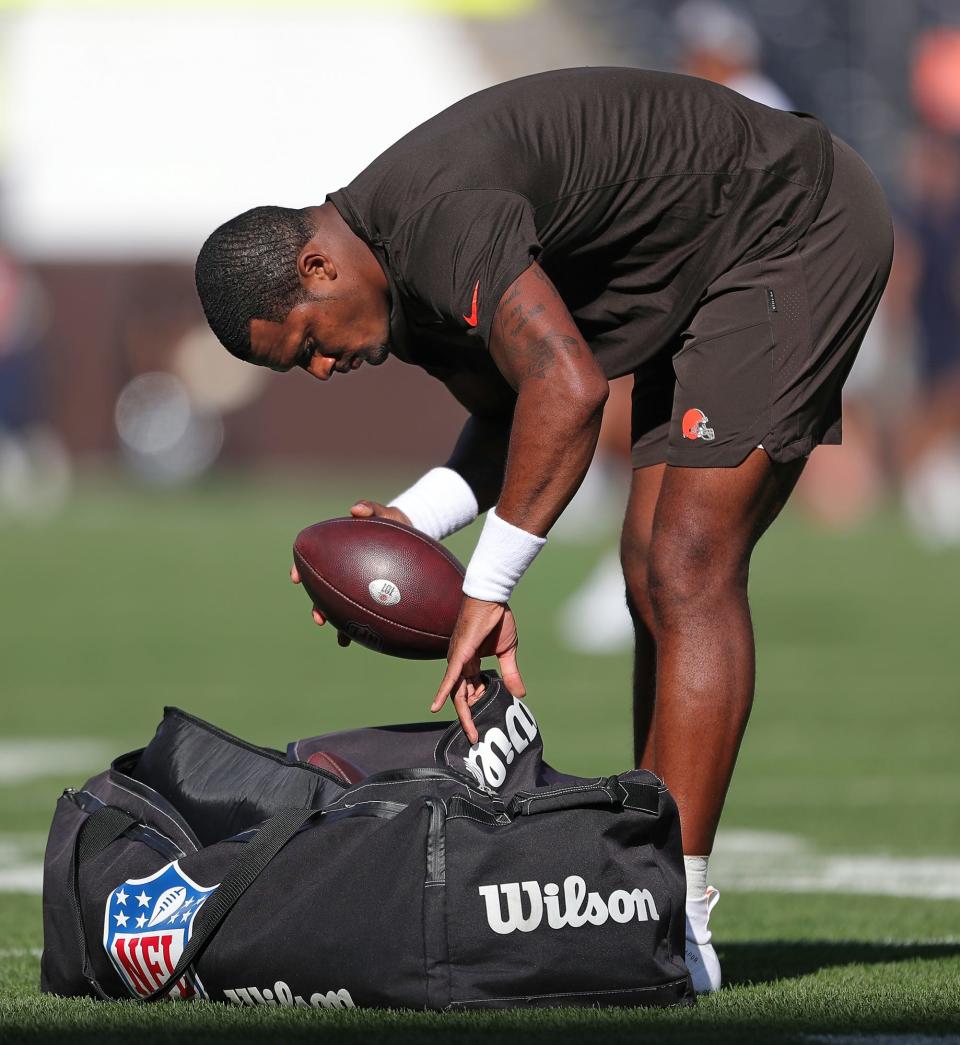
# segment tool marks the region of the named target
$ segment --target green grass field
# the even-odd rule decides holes
[[[63,786],[79,784],[114,754],[147,742],[166,704],[176,704],[254,741],[279,747],[292,738],[354,725],[424,720],[441,666],[394,661],[355,647],[343,651],[310,623],[306,598],[285,580],[292,536],[306,522],[342,511],[351,494],[374,496],[400,487],[397,478],[382,484],[222,482],[189,493],[159,494],[109,485],[83,488],[63,518],[42,524],[0,524],[0,1041],[41,1041],[298,1040],[316,1036],[343,1043],[381,1038],[406,1042],[593,1041],[823,1042],[960,1041],[960,681],[956,652],[960,553],[927,553],[914,545],[891,513],[852,536],[823,536],[788,514],[765,539],[755,558],[752,592],[759,651],[758,695],[711,870],[724,895],[712,922],[728,986],[690,1011],[547,1011],[458,1016],[417,1013],[332,1012],[166,1005],[150,1008],[58,1000],[40,995],[37,985],[41,933],[36,871],[54,802]],[[555,609],[589,571],[602,547],[550,544],[513,601],[521,633],[521,664],[551,763],[574,773],[614,772],[629,766],[629,658],[576,656],[561,649],[554,632]],[[465,556],[472,540],[466,534],[451,545]]]

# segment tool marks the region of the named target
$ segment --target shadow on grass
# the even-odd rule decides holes
[[[769,983],[777,980],[795,978],[833,967],[857,964],[876,964],[915,960],[935,960],[960,956],[960,944],[916,943],[886,943],[851,941],[810,941],[780,940],[724,944],[717,948],[724,976],[724,983],[729,986]]]
[[[728,944],[719,950],[728,988],[690,1008],[654,1009],[546,1009],[451,1013],[363,1010],[338,1012],[260,1007],[241,1009],[224,1005],[158,1004],[150,1007],[53,998],[29,992],[8,1008],[0,1002],[0,1039],[4,1045],[51,1042],[81,1045],[162,1045],[197,1041],[205,1045],[323,1041],[325,1045],[519,1045],[634,1045],[645,1040],[661,1045],[741,1045],[745,1040],[768,1045],[811,1045],[819,1033],[867,1039],[875,1034],[915,1042],[918,1036],[951,1045],[960,1042],[954,959],[960,957],[960,944],[918,943],[914,944],[785,940]],[[863,980],[829,977],[800,982],[804,977],[847,967],[877,987],[864,998]],[[941,970],[928,964],[910,973],[881,967],[913,962],[948,962]]]
[[[240,1027],[228,1020],[218,1026],[212,1013],[202,1026],[174,1027],[161,1017],[153,1025],[134,1030],[75,1031],[67,1024],[20,1028],[4,1041],[12,1045],[70,1042],[75,1045],[181,1045],[185,1042],[218,1045],[263,1045],[267,1043],[323,1043],[327,1045],[521,1045],[635,1045],[645,1041],[663,1045],[798,1045],[819,1045],[824,1036],[866,1044],[877,1037],[883,1045],[958,1045],[957,1023],[950,1023],[942,1016],[920,1021],[891,1014],[882,1020],[872,1019],[864,1025],[853,1019],[819,1019],[801,1015],[787,1017],[757,1013],[732,1016],[707,1012],[705,1005],[686,1010],[584,1010],[584,1020],[564,1018],[572,1010],[550,1010],[530,1019],[485,1014],[439,1015],[429,1020],[421,1013],[396,1013],[394,1019],[384,1023],[349,1018],[317,1019],[309,1025],[288,1026],[278,1021],[268,1025]]]

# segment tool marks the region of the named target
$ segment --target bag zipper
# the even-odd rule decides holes
[[[426,803],[430,808],[430,818],[427,839],[427,869],[426,885],[445,884],[445,810],[443,802],[438,799],[427,799]]]
[[[152,823],[146,823],[140,819],[138,814],[124,810],[120,810],[138,818],[137,822],[128,829],[128,837],[145,845],[169,860],[178,859],[188,854],[181,846]],[[90,815],[110,805],[89,791],[67,787],[62,793],[62,797],[70,801],[81,810]]]

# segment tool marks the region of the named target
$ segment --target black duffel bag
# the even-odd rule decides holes
[[[153,741],[59,800],[45,857],[43,991],[113,998],[206,998],[241,1005],[363,1006],[443,1009],[564,1005],[662,1005],[694,1001],[683,953],[685,891],[676,806],[660,780],[643,770],[597,779],[573,778],[546,765],[533,714],[492,676],[484,699],[473,710],[482,739],[471,749],[457,723],[363,729],[295,742],[286,754],[250,745],[177,709],[168,709]]]

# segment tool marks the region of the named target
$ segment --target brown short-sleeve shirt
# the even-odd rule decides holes
[[[391,348],[396,355],[439,376],[490,366],[486,350],[494,315],[503,292],[535,259],[551,277],[608,378],[625,374],[672,347],[704,289],[724,271],[799,239],[817,214],[832,180],[832,150],[827,129],[813,117],[770,109],[716,84],[686,76],[621,68],[583,68],[539,74],[508,82],[467,97],[416,128],[382,154],[349,185],[328,197],[353,230],[375,250],[388,276],[392,293]]]

